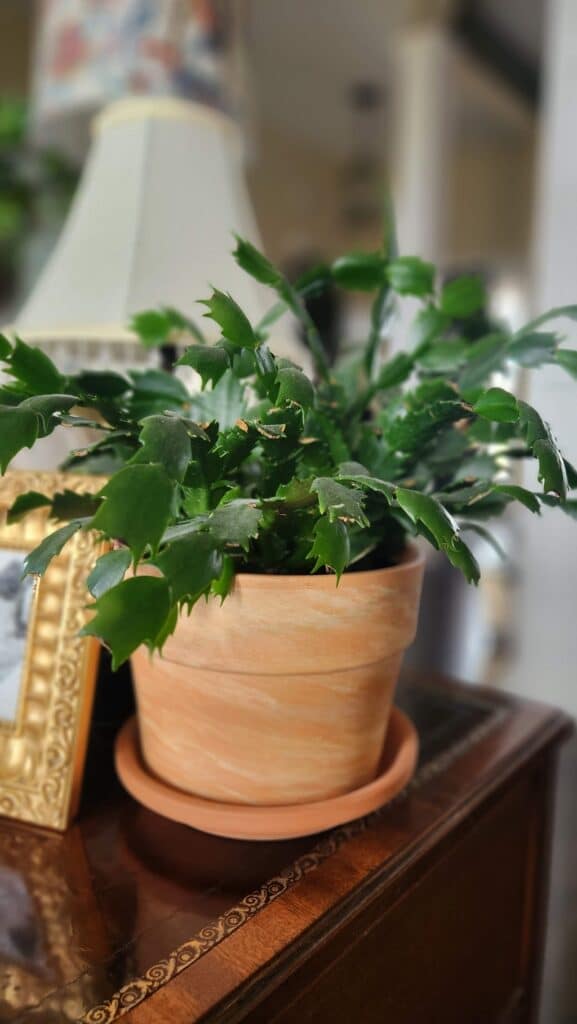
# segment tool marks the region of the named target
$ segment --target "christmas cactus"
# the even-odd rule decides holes
[[[64,377],[44,353],[15,338],[0,337],[0,355],[7,382],[0,388],[0,464],[3,473],[15,454],[57,429],[94,428],[99,437],[90,447],[72,452],[64,467],[71,472],[104,474],[108,480],[97,495],[65,491],[50,498],[34,491],[20,497],[9,512],[9,522],[45,506],[58,526],[26,559],[26,573],[40,576],[77,531],[90,531],[110,544],[86,580],[95,612],[84,632],[100,637],[119,665],[142,643],[159,650],[177,622],[203,596],[226,599],[237,572],[284,574],[330,572],[336,575],[394,564],[409,537],[422,536],[476,584],[480,570],[465,538],[469,530],[490,538],[485,523],[516,501],[536,515],[546,503],[575,516],[577,473],[562,455],[547,423],[531,405],[493,383],[495,374],[510,366],[535,367],[552,363],[577,378],[577,351],[561,347],[559,336],[543,325],[565,317],[577,319],[577,306],[558,308],[513,333],[501,328],[470,342],[465,325],[485,303],[481,281],[467,276],[437,287],[434,266],[413,257],[397,257],[392,251],[347,255],[293,285],[251,244],[239,239],[234,255],[241,268],[276,293],[269,315],[252,325],[231,296],[215,289],[202,305],[223,336],[215,345],[207,344],[198,325],[170,308],[141,313],[132,324],[146,346],[188,341],[177,363],[195,371],[202,387],[188,389],[179,375],[151,369],[129,372],[83,372]],[[364,346],[332,368],[302,299],[328,284],[374,293],[370,332]],[[314,381],[289,360],[275,357],[266,340],[277,318],[288,309],[301,320],[314,367]],[[389,359],[381,358],[382,340],[404,295],[416,298],[420,305],[404,347]],[[515,469],[524,458],[536,460],[541,488],[537,493],[515,483]],[[155,572],[136,573],[143,566],[155,567]]]

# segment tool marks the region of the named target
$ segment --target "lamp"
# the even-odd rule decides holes
[[[194,102],[168,97],[133,97],[111,103],[95,120],[93,143],[73,205],[57,246],[37,284],[13,327],[27,341],[51,351],[56,361],[78,364],[81,349],[83,361],[117,363],[146,357],[146,351],[133,345],[135,338],[128,326],[134,312],[160,305],[173,306],[194,319],[199,315],[198,299],[206,296],[211,283],[231,293],[252,321],[257,323],[270,303],[260,285],[240,270],[229,253],[234,245],[233,231],[259,245],[258,234],[240,164],[240,142],[234,122],[223,114]],[[273,341],[276,352],[296,356],[296,343],[289,329],[282,329]]]

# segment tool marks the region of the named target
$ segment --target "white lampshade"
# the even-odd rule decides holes
[[[134,312],[159,306],[172,306],[196,320],[204,311],[195,301],[208,296],[211,284],[231,293],[253,323],[258,322],[275,297],[238,268],[231,254],[235,232],[261,246],[243,174],[237,128],[229,118],[196,103],[168,97],[134,97],[113,103],[96,119],[93,143],[73,205],[57,246],[13,328],[28,342],[82,356],[88,346],[105,347],[111,361],[135,360],[134,336],[127,327]],[[289,321],[275,333],[272,344],[276,352],[303,361]],[[201,325],[210,339],[218,338],[216,325],[205,319]]]

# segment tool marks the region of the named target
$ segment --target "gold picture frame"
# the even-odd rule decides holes
[[[101,550],[91,534],[79,531],[51,563],[45,575],[31,585],[23,600],[18,590],[18,614],[23,616],[18,628],[6,625],[8,614],[15,614],[16,604],[8,585],[26,554],[55,528],[45,509],[38,509],[13,526],[6,523],[6,514],[18,495],[33,490],[49,496],[64,490],[94,493],[103,487],[104,478],[30,471],[10,471],[0,481],[0,570],[4,564],[4,608],[3,619],[5,634],[11,628],[12,646],[0,643],[0,688],[2,683],[2,659],[12,658],[3,674],[12,689],[0,698],[0,816],[64,831],[78,806],[99,655],[99,641],[77,635],[88,618],[86,577]],[[6,553],[15,555],[8,565]]]

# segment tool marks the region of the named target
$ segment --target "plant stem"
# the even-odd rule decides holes
[[[330,380],[330,369],[322,341],[315,325],[312,319],[303,304],[300,296],[287,281],[283,281],[279,288],[279,293],[291,311],[300,321],[305,329],[306,341],[313,358],[318,376],[326,381]]]

